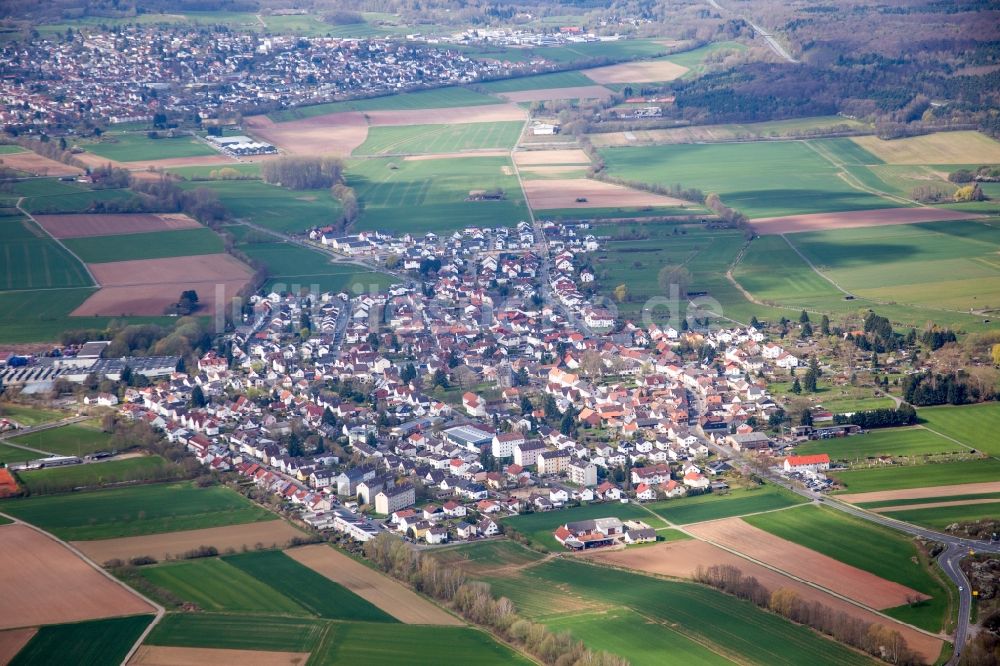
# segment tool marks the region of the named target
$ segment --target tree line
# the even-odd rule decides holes
[[[857,425],[864,429],[873,429],[887,427],[907,426],[916,424],[917,418],[916,411],[911,404],[903,403],[897,408],[884,408],[855,412],[850,415],[838,414],[834,415],[834,423],[840,425],[850,424]]]
[[[921,406],[947,404],[958,405],[978,402],[991,399],[996,396],[996,391],[989,389],[984,390],[977,384],[969,381],[969,377],[963,372],[953,372],[944,374],[927,371],[905,377],[902,384],[904,401],[914,405]]]

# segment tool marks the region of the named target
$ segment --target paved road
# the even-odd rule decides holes
[[[747,16],[739,16],[745,20],[753,29],[753,30],[762,36],[769,47],[774,52],[780,57],[791,63],[798,63],[799,61],[792,57],[787,51],[773,36],[773,35],[755,23]],[[716,0],[706,0],[712,7],[724,13],[734,13],[721,6]]]

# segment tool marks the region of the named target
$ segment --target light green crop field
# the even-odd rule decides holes
[[[792,234],[787,237],[823,272],[849,291],[865,298],[929,308],[964,310],[1000,307],[1000,262],[996,258],[1000,245],[1000,227],[988,222],[972,221],[950,221]]]
[[[500,567],[525,565],[542,559],[542,555],[519,544],[508,540],[495,540],[457,546],[432,551],[433,557],[448,566],[458,566],[467,572],[490,571]]]
[[[889,615],[931,631],[939,631],[948,617],[949,593],[941,581],[918,555],[918,550],[913,541],[901,533],[825,507],[805,506],[789,510],[747,517],[743,519],[751,525],[855,567],[909,587],[932,597],[914,607],[904,606],[886,611]]]
[[[804,502],[803,498],[775,486],[765,486],[750,490],[735,489],[726,494],[708,494],[653,503],[648,507],[670,522],[678,524],[687,524],[785,508]]]
[[[594,82],[579,71],[567,71],[550,73],[486,82],[477,85],[491,93],[503,93],[521,91],[586,86],[593,86]]]
[[[604,42],[590,42],[569,44],[557,47],[534,49],[533,53],[558,63],[588,62],[597,59],[606,59],[610,61],[621,61],[639,58],[648,58],[666,55],[669,48],[654,40],[640,40],[636,39]]]
[[[245,219],[251,223],[277,231],[289,233],[303,231],[314,226],[321,226],[337,222],[342,214],[341,204],[326,189],[295,191],[268,184],[258,180],[234,180],[230,181],[193,181],[180,184],[185,189],[207,188],[217,193],[221,202],[234,218]]]
[[[503,102],[500,99],[460,87],[442,88],[370,98],[305,106],[272,113],[267,116],[276,123],[307,118],[345,111],[404,110],[429,109],[497,104]]]
[[[188,229],[107,236],[95,236],[65,239],[63,243],[86,263],[98,263],[170,257],[178,257],[220,253],[224,252],[224,246],[221,238],[214,232],[207,228]]]
[[[132,133],[128,134],[105,134],[103,140],[83,146],[87,151],[104,158],[120,162],[128,162],[216,155],[221,154],[209,146],[190,136],[151,139],[144,133]]]
[[[948,406],[920,408],[918,414],[920,421],[928,428],[959,441],[968,446],[1000,457],[1000,439],[996,435],[1000,430],[1000,403],[991,402],[974,405],[960,406]]]
[[[158,455],[144,457],[105,461],[97,463],[48,468],[18,473],[26,489],[34,495],[44,495],[76,488],[90,488],[140,480],[157,480],[170,477],[165,469],[166,461]]]
[[[829,475],[845,485],[845,489],[838,492],[857,493],[948,485],[996,481],[1000,476],[1000,460],[992,458],[983,460],[903,466],[895,466],[847,471],[831,471]]]
[[[872,458],[883,455],[906,456],[941,453],[968,453],[969,449],[921,427],[911,427],[877,430],[865,434],[842,438],[812,441],[796,447],[796,453],[803,454],[828,453],[832,460],[854,460],[864,458]]]
[[[778,141],[762,143],[679,145],[665,149],[655,146],[606,148],[599,151],[606,163],[609,174],[629,180],[655,184],[676,183],[719,194],[725,204],[743,212],[751,218],[834,211],[844,211],[894,207],[900,204],[851,187],[837,175],[838,167],[803,141]]]
[[[617,517],[623,520],[639,520],[655,528],[667,527],[665,523],[640,505],[633,503],[625,504],[608,502],[606,503],[594,503],[563,510],[518,515],[503,519],[504,524],[522,533],[533,542],[544,546],[550,550],[557,551],[563,549],[552,535],[556,528],[569,522],[607,517]]]
[[[276,590],[266,583],[218,558],[205,558],[193,561],[142,567],[138,570],[141,575],[155,585],[168,590],[183,600],[196,603],[202,610],[254,613],[295,614],[308,615],[309,611]]]
[[[23,427],[30,427],[59,420],[70,415],[67,413],[51,409],[11,403],[2,403],[0,406],[0,417],[8,418],[17,422]]]
[[[365,142],[353,151],[353,155],[390,155],[448,153],[479,149],[513,149],[525,124],[518,121],[459,124],[455,125],[427,125],[381,126],[370,127]]]
[[[33,460],[42,457],[41,454],[12,446],[4,443],[0,443],[0,463],[7,464]]]
[[[15,212],[14,214],[0,216],[0,290],[45,289],[68,287],[90,286],[92,283],[81,263],[49,236],[31,220]]]
[[[58,495],[3,501],[0,510],[43,528],[66,540],[90,540],[162,533],[256,522],[276,519],[273,514],[255,505],[230,489],[220,486],[197,488],[191,482],[147,485],[65,495]],[[90,466],[111,464],[101,463]]]
[[[860,508],[871,509],[909,505],[927,504],[954,501],[965,501],[985,499],[995,499],[1000,501],[1000,492],[993,493],[973,493],[962,495],[958,495],[931,497],[904,499],[896,499],[866,502],[855,502],[854,504]]]
[[[567,220],[626,220],[646,218],[675,217],[683,219],[677,223],[684,223],[683,218],[691,218],[706,213],[706,209],[693,204],[685,207],[612,207],[549,209],[536,210],[535,214],[538,219]],[[585,177],[585,171],[580,176],[576,176],[564,173],[557,175],[561,178]],[[524,180],[539,179],[531,177]]]
[[[74,189],[74,190],[48,194],[43,192],[25,199],[23,206],[28,212],[35,214],[80,213],[91,211],[94,205],[104,202],[125,202],[136,198],[135,192],[125,189],[108,189],[98,190]]]
[[[972,522],[980,520],[991,519],[995,520],[1000,514],[1000,501],[996,502],[943,507],[921,508],[898,511],[886,511],[883,515],[896,519],[938,530],[942,530],[955,523]]]
[[[303,289],[313,289],[323,291],[347,291],[351,293],[368,293],[372,287],[381,288],[396,282],[395,278],[386,274],[363,270],[357,265],[331,263],[330,258],[318,252],[300,246],[277,243],[256,243],[240,245],[240,249],[253,259],[262,262],[267,268],[269,277],[264,289],[282,291],[299,291]]]
[[[111,435],[96,428],[77,424],[72,424],[66,426],[45,430],[16,437],[11,439],[13,443],[38,449],[57,455],[69,455],[82,456],[97,451],[110,450]],[[38,454],[31,454],[32,458],[43,457]]]
[[[70,624],[43,626],[9,664],[16,666],[46,666],[50,664],[66,663],[68,657],[72,656],[72,662],[80,664],[109,665],[121,663],[141,634],[153,619],[151,614],[127,617],[102,619]]]
[[[353,160],[348,163],[347,184],[354,187],[363,210],[356,224],[356,229],[376,229],[397,233],[455,230],[468,226],[492,227],[513,225],[527,217],[523,194],[508,157],[463,157],[456,158],[409,161],[386,158]],[[466,201],[473,191],[503,190],[504,200]]]
[[[845,303],[843,293],[805,264],[782,236],[762,236],[751,242],[741,261],[734,271],[734,278],[758,300],[780,306],[809,308],[809,310],[831,311],[856,308],[857,304]]]
[[[396,619],[344,587],[294,560],[281,551],[262,551],[230,556],[223,559],[226,563],[269,585],[279,592],[316,615],[330,619],[336,619],[388,623],[397,623]]]
[[[272,651],[310,652],[317,646],[328,624],[316,619],[277,616],[203,613],[168,613],[154,628],[144,643],[152,645]]]

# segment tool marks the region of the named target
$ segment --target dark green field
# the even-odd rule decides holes
[[[26,489],[33,494],[41,495],[55,491],[62,492],[71,488],[88,488],[109,485],[128,481],[164,478],[159,472],[165,465],[165,460],[158,456],[141,457],[61,467],[47,468],[35,471],[27,471],[17,473]]]
[[[148,615],[120,618],[114,618],[77,623],[42,627],[11,662],[12,666],[45,666],[70,663],[92,666],[116,666],[120,664],[132,646],[154,617]]]
[[[81,263],[29,219],[15,211],[11,214],[0,215],[0,290],[42,289],[88,286],[93,284]]]
[[[938,453],[967,453],[969,449],[921,427],[886,429],[850,437],[825,440],[815,440],[797,447],[795,452],[803,454],[828,453],[834,460],[853,460],[888,455],[908,456]]]
[[[670,522],[678,524],[686,524],[773,510],[796,505],[805,502],[803,498],[775,486],[767,486],[750,490],[733,490],[727,494],[710,494],[659,502],[648,507]]]
[[[944,507],[921,508],[898,511],[886,511],[883,515],[896,519],[939,530],[943,530],[954,523],[972,522],[991,519],[996,520],[1000,515],[1000,501],[995,502]]]
[[[109,450],[110,434],[89,426],[77,424],[73,424],[62,427],[44,430],[10,439],[13,443],[38,449],[49,452],[55,455],[68,455],[83,456],[96,451]],[[34,458],[43,457],[38,454],[32,454]]]
[[[96,236],[66,239],[62,242],[86,263],[96,263],[222,253],[224,249],[222,239],[212,230],[205,228],[190,229],[108,236]]]
[[[959,483],[975,483],[995,481],[1000,477],[1000,460],[991,458],[983,460],[903,466],[896,466],[831,472],[830,476],[842,483],[846,487],[840,492],[857,493],[948,485]]]
[[[29,212],[35,214],[81,213],[90,211],[94,204],[100,202],[125,202],[135,198],[135,193],[126,189],[113,189],[91,190],[79,188],[68,188],[64,191],[54,188],[52,192],[42,191],[37,195],[30,196],[24,202],[23,207]]]
[[[1000,438],[991,435],[1000,432],[1000,402],[992,402],[975,405],[961,406],[945,406],[929,408],[921,408],[918,413],[919,419],[928,428],[959,441],[968,446],[995,456],[1000,455]]]
[[[655,528],[666,527],[665,523],[640,505],[632,503],[631,504],[609,503],[594,503],[568,509],[519,515],[504,519],[504,524],[515,529],[531,539],[534,543],[542,545],[551,550],[558,551],[561,547],[552,535],[556,528],[568,522],[606,517],[617,517],[623,520],[630,519],[640,520]]]
[[[253,259],[262,262],[267,268],[269,277],[265,290],[296,291],[315,288],[321,291],[346,291],[351,294],[371,292],[372,288],[379,290],[396,281],[392,276],[365,270],[357,265],[342,263],[332,263],[329,257],[317,251],[285,243],[276,242],[239,245],[240,249]]]
[[[342,212],[340,204],[327,189],[295,191],[268,184],[258,180],[221,180],[217,181],[192,181],[179,183],[185,189],[208,188],[217,194],[221,202],[232,216],[272,230],[288,233],[303,231],[311,227],[332,224],[340,219]]]
[[[3,501],[0,505],[1,510],[45,529],[66,540],[87,540],[151,534],[247,523],[275,519],[274,514],[256,506],[233,491],[221,486],[198,488],[190,483],[148,485],[83,493]]]
[[[448,87],[372,98],[307,106],[267,114],[269,118],[276,122],[281,122],[346,111],[401,110],[407,110],[486,105],[501,103],[500,99],[459,87]]]
[[[962,495],[955,495],[932,497],[905,499],[897,499],[852,503],[859,508],[872,509],[904,505],[914,505],[935,503],[953,501],[961,501],[985,499],[995,499],[1000,501],[1000,492],[972,493]]]
[[[6,464],[36,459],[42,456],[38,453],[15,447],[4,443],[0,443],[0,463]]]
[[[593,86],[594,82],[579,71],[567,71],[535,75],[494,81],[477,84],[482,88],[492,93],[502,93],[520,91],[570,87]]]
[[[224,562],[268,584],[277,591],[318,616],[333,619],[396,623],[396,619],[342,586],[288,557],[285,553],[278,551],[263,551],[225,557]]]
[[[226,649],[261,650],[299,652],[309,652],[316,648],[327,624],[320,620],[274,616],[261,616],[203,613],[169,613],[158,623],[146,640],[146,644],[183,647],[204,647]]]
[[[129,134],[106,134],[101,142],[85,145],[86,150],[101,157],[120,162],[128,162],[214,155],[219,155],[218,151],[190,136],[151,139],[144,133],[133,133]]]

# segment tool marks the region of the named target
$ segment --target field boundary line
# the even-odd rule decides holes
[[[922,203],[867,186],[847,170],[847,165],[826,150],[814,145],[810,140],[802,140],[804,144],[840,171],[837,175],[851,188],[897,203],[903,203],[907,206],[930,207]]]
[[[78,255],[53,235],[42,225],[37,221],[33,215],[23,208],[24,196],[18,198],[16,205],[17,210],[27,217],[50,238],[59,246],[77,260],[84,270],[92,283],[92,286],[100,288],[102,286],[98,281],[91,271],[87,263],[82,260]]]
[[[788,245],[800,258],[811,269],[822,278],[828,282],[845,295],[857,297],[843,288],[833,279],[820,271],[810,259],[808,259],[804,253],[788,239],[786,234],[780,234],[781,237]]]
[[[659,620],[631,606],[625,606],[630,610],[649,622],[660,626],[669,631],[688,639],[715,654],[735,664],[753,664],[754,662],[742,658],[736,654],[730,654],[721,647],[702,638],[676,628],[682,626],[679,623],[675,626],[664,620]]]
[[[957,439],[928,427],[925,425],[921,424],[918,426],[941,437],[969,449],[971,451],[981,451],[983,450],[972,447]],[[991,455],[990,458],[1000,460],[1000,456],[995,455]]]

